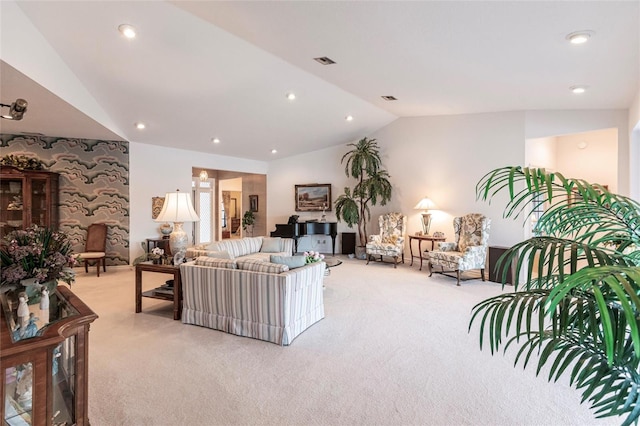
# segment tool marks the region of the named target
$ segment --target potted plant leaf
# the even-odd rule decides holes
[[[353,189],[345,186],[344,193],[337,198],[335,205],[337,219],[346,223],[350,228],[357,224],[359,239],[356,255],[359,258],[364,258],[364,248],[368,240],[367,224],[370,219],[370,205],[384,205],[390,200],[392,192],[392,186],[389,180],[390,176],[387,171],[383,169],[378,145],[375,139],[369,139],[365,137],[357,142],[348,144],[352,149],[342,156],[341,163],[345,165],[345,175],[358,180]]]
[[[510,247],[498,261],[498,274],[505,283],[508,266],[516,259],[516,277],[525,276],[524,282],[516,282],[514,292],[504,293],[484,301],[474,307],[470,327],[477,320],[480,324],[480,346],[488,345],[492,353],[502,348],[516,350],[515,363],[537,363],[536,375],[547,364],[550,381],[566,374],[570,383],[582,392],[582,401],[588,401],[598,417],[621,416],[622,425],[637,424],[640,414],[640,277],[640,204],[629,198],[609,192],[606,187],[539,169],[509,167],[491,171],[476,186],[478,199],[488,200],[501,191],[507,193],[509,198],[505,211],[505,217],[524,218],[540,206],[547,206],[535,225],[533,237]]]
[[[253,236],[253,227],[255,223],[255,217],[254,212],[250,211],[252,210],[247,210],[244,214],[242,220],[242,224],[243,230],[244,230],[248,232],[250,236]]]

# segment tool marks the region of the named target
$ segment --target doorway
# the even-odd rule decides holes
[[[250,200],[254,200],[255,209],[254,213],[255,221],[253,228],[253,236],[266,235],[267,190],[266,175],[260,174],[192,167],[194,194],[194,206],[201,219],[196,225],[195,238],[197,245],[229,238],[241,238],[244,234],[242,227],[242,218],[245,211],[249,209]],[[206,172],[211,203],[210,213],[205,212],[204,219],[199,206],[209,206],[206,200],[199,204],[197,200],[201,195],[198,191],[200,179],[202,172]],[[200,235],[208,227],[211,234],[211,241],[204,241]]]

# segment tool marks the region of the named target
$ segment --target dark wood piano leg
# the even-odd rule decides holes
[[[332,241],[332,255],[335,256],[335,247],[336,235],[331,235]]]

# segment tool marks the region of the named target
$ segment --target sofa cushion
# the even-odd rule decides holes
[[[259,252],[262,244],[262,237],[247,237],[247,238],[224,240],[216,242],[217,246],[217,251],[228,251],[232,258],[235,258],[246,255]]]
[[[224,259],[231,259],[231,257],[228,251],[206,251],[206,256],[215,258]]]
[[[232,269],[238,269],[235,259],[225,259],[206,256],[201,256],[195,259],[195,264],[199,266],[203,266],[223,268]]]
[[[265,262],[255,259],[238,259],[237,261],[238,269],[243,270],[255,272],[270,273],[274,273],[276,274],[288,271],[289,267],[286,265],[277,264],[273,263]]]
[[[268,253],[277,253],[281,252],[281,237],[275,237],[271,238],[262,238],[262,245],[259,252]]]
[[[270,259],[271,263],[287,265],[289,269],[293,269],[301,267],[306,264],[306,257],[302,255],[294,256],[272,255],[271,254]]]

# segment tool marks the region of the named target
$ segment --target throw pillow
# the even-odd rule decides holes
[[[389,236],[388,236],[383,239],[383,243],[394,244],[394,245],[397,243],[398,237],[397,235],[391,235]]]
[[[302,267],[306,265],[306,259],[304,255],[293,256],[271,255],[270,258],[270,262],[273,263],[287,265],[291,269]]]
[[[259,252],[268,253],[277,253],[281,252],[281,237],[275,237],[271,238],[262,238],[262,245]]]
[[[288,271],[290,269],[285,265],[266,262],[256,259],[241,259],[237,261],[238,269],[243,270],[255,272],[266,273],[272,273],[276,274]]]
[[[202,266],[214,267],[232,269],[238,269],[235,259],[226,259],[214,258],[206,256],[201,256],[196,259],[195,265]]]
[[[208,257],[210,257],[222,259],[231,259],[231,257],[228,251],[208,251],[207,254]]]

